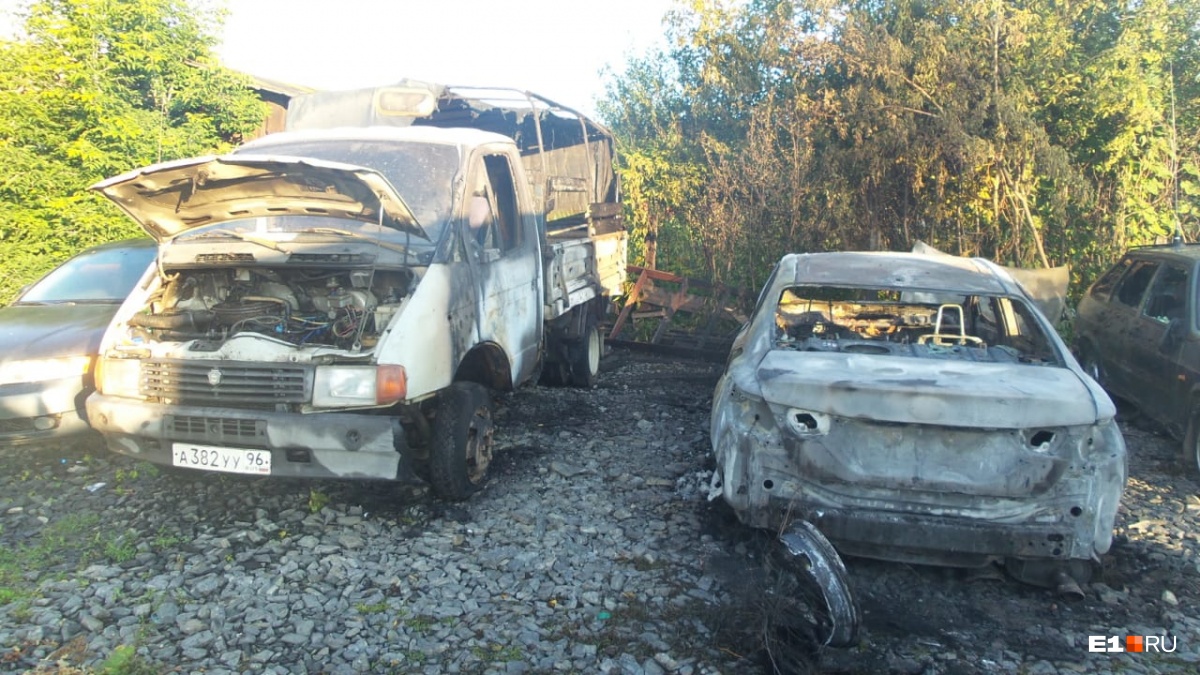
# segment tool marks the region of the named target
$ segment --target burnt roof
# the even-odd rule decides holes
[[[793,254],[786,256],[780,264],[786,267],[780,271],[787,275],[786,265],[794,268],[794,283],[920,291],[949,292],[968,294],[1009,294],[1020,293],[1007,273],[997,266],[981,258],[966,258],[955,256],[889,252],[831,252],[827,253]]]

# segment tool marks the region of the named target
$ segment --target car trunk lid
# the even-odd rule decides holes
[[[839,416],[885,422],[927,424],[957,427],[1022,429],[1039,426],[1092,424],[1097,421],[1097,409],[1090,392],[1078,375],[1068,368],[1019,364],[964,362],[949,360],[855,354],[771,350],[760,364],[757,373],[764,396],[769,402],[800,407]]]

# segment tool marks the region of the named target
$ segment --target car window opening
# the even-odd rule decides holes
[[[776,311],[776,348],[803,351],[832,351],[848,353],[1043,365],[1063,365],[1050,340],[1038,325],[1027,302],[1017,297],[898,291],[893,289],[820,286],[793,286],[782,291]]]

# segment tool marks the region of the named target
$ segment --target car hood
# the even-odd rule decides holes
[[[0,308],[0,360],[7,361],[87,355],[98,353],[99,342],[120,304],[75,304],[66,303],[50,305],[17,305]]]
[[[334,217],[376,223],[426,239],[430,238],[390,182],[378,172],[363,167],[312,159],[280,156],[230,155],[200,157],[156,164],[101,181],[91,187],[113,201],[159,241],[198,227],[251,218],[289,215]]]
[[[772,350],[763,358],[756,372],[763,396],[769,402],[838,416],[887,422],[924,424],[957,427],[1019,429],[1043,426],[1091,425],[1099,421],[1098,406],[1091,392],[1078,374],[1064,367],[969,362],[872,355]]]

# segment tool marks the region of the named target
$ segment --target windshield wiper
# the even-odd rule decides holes
[[[336,228],[322,227],[316,228],[310,228],[299,231],[299,233],[328,234],[338,236],[343,236],[368,241],[379,246],[398,253],[407,253],[407,247],[400,245],[382,241],[377,238],[350,231]]]

